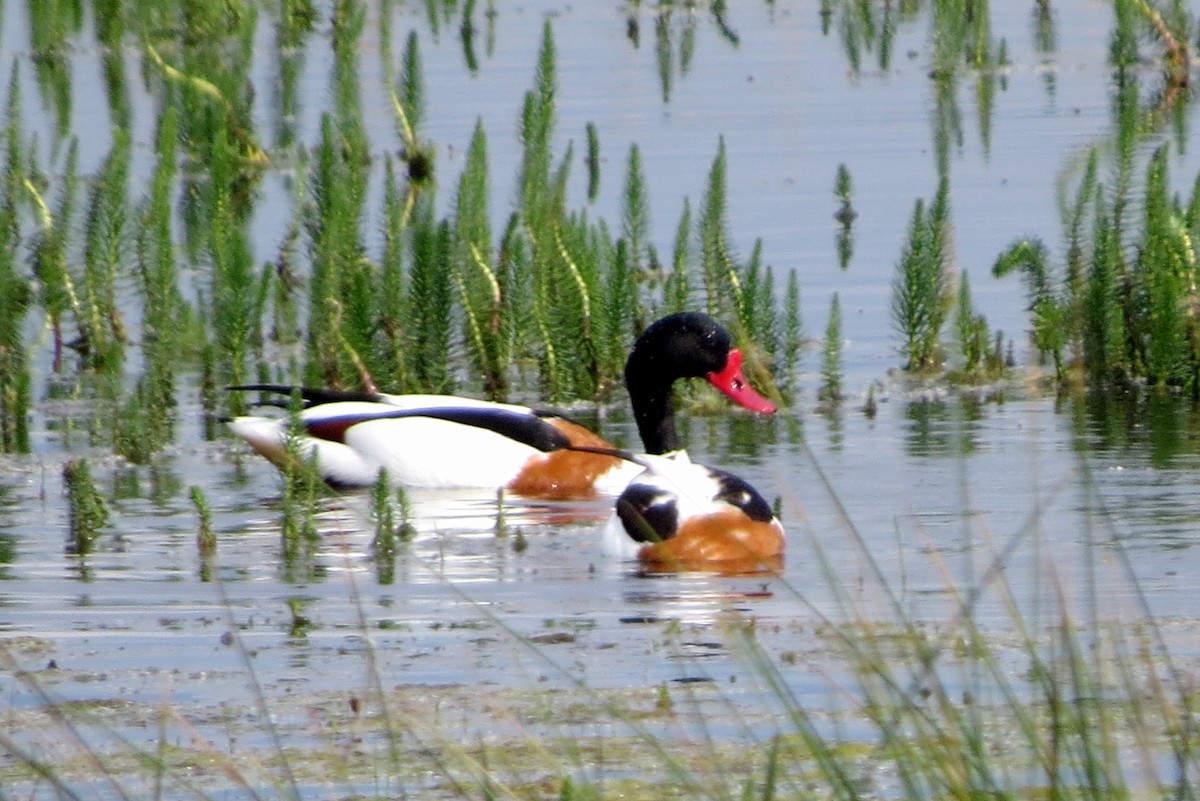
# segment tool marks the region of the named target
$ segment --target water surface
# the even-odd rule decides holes
[[[937,190],[926,23],[902,23],[886,68],[870,53],[859,71],[851,69],[836,30],[823,34],[812,3],[745,4],[733,19],[734,44],[707,15],[675,14],[671,25],[695,27],[694,53],[664,88],[653,46],[653,12],[608,3],[534,3],[498,7],[472,73],[453,29],[432,34],[421,10],[404,5],[395,11],[394,39],[419,30],[430,101],[423,136],[436,143],[445,205],[478,118],[489,132],[495,215],[506,218],[515,192],[517,110],[531,81],[542,19],[553,18],[559,58],[558,135],[581,151],[588,122],[599,128],[605,163],[603,189],[588,214],[618,220],[624,159],[633,142],[642,149],[659,252],[668,253],[684,197],[699,198],[720,136],[728,149],[730,233],[744,255],[759,237],[777,275],[799,271],[806,333],[819,338],[833,292],[842,300],[847,399],[836,413],[817,409],[818,356],[806,355],[795,404],[770,421],[733,413],[688,419],[685,432],[693,458],[736,471],[779,502],[791,543],[782,576],[645,576],[600,554],[596,537],[606,506],[508,507],[498,536],[494,497],[414,493],[416,539],[402,548],[387,582],[373,558],[366,498],[352,495],[328,498],[312,558],[287,559],[280,542],[279,478],[271,467],[228,438],[206,440],[194,373],[182,376],[176,442],[150,467],[126,465],[88,437],[89,420],[112,413],[84,401],[50,400],[50,361],[39,339],[32,456],[5,456],[0,464],[0,628],[16,660],[56,699],[172,703],[197,715],[207,736],[220,738],[222,709],[235,716],[256,706],[248,677],[255,676],[270,706],[304,732],[303,700],[370,686],[512,689],[712,687],[716,701],[733,698],[744,715],[771,697],[760,692],[753,667],[725,640],[725,623],[751,621],[766,653],[779,660],[788,688],[809,709],[839,706],[831,686],[848,680],[826,646],[827,624],[851,618],[905,616],[952,629],[962,609],[958,590],[984,589],[968,612],[1001,638],[1013,630],[998,584],[1007,584],[1030,620],[1053,622],[1059,613],[1058,589],[1081,617],[1157,615],[1182,656],[1194,657],[1198,417],[1171,400],[1127,403],[1060,400],[1018,383],[961,395],[905,382],[889,313],[891,280],[913,204]],[[1058,247],[1060,186],[1078,175],[1084,150],[1111,137],[1107,6],[1082,1],[1054,3],[1058,37],[1053,51],[1036,46],[1027,4],[993,4],[994,25],[1011,58],[989,113],[982,113],[972,76],[956,85],[961,131],[949,148],[956,268],[971,275],[976,304],[1028,362],[1022,287],[990,278],[991,261],[1016,236],[1033,234]],[[328,96],[332,54],[319,48],[305,54],[300,114],[281,120],[270,90],[277,70],[264,49],[255,73],[260,127],[314,142]],[[108,151],[108,117],[89,26],[69,55],[74,91],[69,128],[81,137],[81,170],[92,171]],[[62,465],[86,454],[114,516],[95,552],[82,559],[67,553]],[[285,166],[268,174],[253,224],[259,259],[270,259],[291,216],[293,177]],[[363,103],[376,153],[397,147],[372,33],[360,53]],[[152,169],[155,102],[136,78],[137,53],[130,51],[136,172],[144,182]],[[838,269],[833,182],[842,162],[854,178],[854,255],[846,271]],[[198,557],[191,486],[207,495],[219,541],[211,573]],[[24,7],[6,4],[1,49],[24,63],[30,59]],[[29,69],[22,73],[31,120],[53,146],[52,118]],[[25,710],[45,700],[9,671],[0,676],[6,709]],[[602,414],[601,432],[628,445],[635,437],[619,404]],[[1183,145],[1172,150],[1172,172],[1185,186],[1196,158]],[[467,731],[500,725],[463,701]],[[573,205],[586,205],[584,169],[572,177]],[[640,21],[640,43],[629,41],[629,15]],[[878,413],[862,410],[872,386]],[[734,724],[721,736],[745,736]]]

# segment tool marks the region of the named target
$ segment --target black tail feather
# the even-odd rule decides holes
[[[327,403],[353,401],[378,402],[380,397],[377,393],[300,387],[277,384],[243,384],[225,387],[229,391],[255,391],[279,394],[290,398],[293,394],[298,392],[306,408]],[[280,399],[267,402],[260,405],[278,406],[286,409],[289,405],[288,401]]]

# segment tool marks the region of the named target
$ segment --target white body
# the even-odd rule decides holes
[[[337,484],[361,486],[371,485],[385,468],[393,485],[427,488],[497,488],[506,486],[532,458],[541,458],[544,452],[489,429],[431,417],[415,417],[368,419],[346,428],[342,443],[302,435],[297,442],[302,456],[309,459],[314,452],[323,477]],[[308,424],[354,416],[384,415],[395,410],[474,408],[533,415],[531,408],[452,396],[430,395],[382,395],[380,401],[343,401],[317,404],[300,412],[301,420]],[[244,416],[229,421],[230,430],[251,444],[257,451],[278,464],[284,461],[288,424],[287,417]],[[642,468],[630,462],[602,476],[596,486],[597,493],[618,494]]]

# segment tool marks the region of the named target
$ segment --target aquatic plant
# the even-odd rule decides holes
[[[414,191],[431,186],[434,180],[435,154],[433,145],[419,142],[417,134],[425,112],[425,91],[419,51],[419,40],[416,31],[410,31],[403,55],[403,67],[399,91],[393,90],[392,101],[397,124],[397,131],[403,145],[401,157],[407,165],[408,184]]]
[[[379,585],[391,585],[395,579],[395,563],[400,544],[411,540],[416,532],[411,520],[411,514],[404,489],[392,487],[385,470],[381,470],[378,479],[371,489],[371,513],[376,529],[370,546],[377,573]]]
[[[1178,0],[1166,0],[1167,10],[1160,9],[1154,0],[1114,0],[1115,25],[1110,41],[1110,62],[1123,73],[1138,63],[1139,55],[1137,44],[1142,30],[1151,31],[1151,37],[1162,49],[1163,76],[1169,92],[1176,93],[1186,88],[1190,83],[1191,63],[1188,42],[1194,28],[1192,17],[1183,3]]]
[[[700,268],[705,294],[705,308],[717,318],[733,320],[735,336],[742,344],[763,343],[764,354],[748,350],[745,368],[747,376],[756,386],[767,387],[769,395],[778,395],[771,376],[772,358],[779,350],[779,342],[782,336],[795,336],[796,332],[782,333],[774,293],[774,282],[769,269],[760,266],[761,242],[756,243],[754,253],[746,266],[739,265],[729,242],[726,203],[726,152],[724,138],[718,140],[718,149],[709,172],[697,233]]]
[[[172,435],[176,401],[175,380],[190,322],[189,309],[180,295],[172,221],[172,200],[176,170],[177,125],[175,109],[169,108],[160,119],[156,145],[157,165],[152,179],[150,195],[141,204],[136,235],[136,266],[143,309],[141,330],[144,368],[133,394],[121,405],[113,431],[114,451],[137,463],[145,463]]]
[[[839,404],[842,398],[843,369],[842,364],[842,319],[839,295],[835,292],[831,300],[822,352],[821,374],[822,382],[817,398],[833,406]]]
[[[993,268],[993,274],[997,277],[1002,277],[1018,271],[1025,275],[1028,289],[1029,307],[1033,320],[1031,338],[1041,360],[1050,357],[1053,361],[1056,378],[1063,378],[1063,350],[1067,341],[1068,322],[1065,304],[1052,285],[1049,270],[1047,248],[1039,239],[1021,239],[1010,245],[1008,249],[999,256]]]
[[[627,245],[630,264],[634,272],[640,275],[648,269],[650,258],[649,248],[651,227],[649,212],[650,206],[644,171],[641,161],[640,148],[635,144],[630,147],[627,161],[624,190],[621,197],[621,234]]]
[[[793,269],[788,272],[788,276],[783,307],[783,329],[778,362],[780,368],[777,372],[780,392],[784,398],[789,399],[794,397],[801,351],[803,344],[803,325],[801,311],[801,289],[797,272]]]
[[[495,400],[505,400],[508,392],[508,367],[512,357],[514,320],[511,294],[504,290],[511,283],[506,273],[498,272],[492,249],[489,195],[489,172],[486,135],[481,121],[477,121],[464,169],[460,177],[456,203],[453,255],[454,277],[464,318],[464,340],[475,369],[481,377],[486,397]]]
[[[214,6],[192,3],[162,7],[161,26],[143,40],[146,54],[161,80],[161,102],[173,110],[181,147],[199,163],[206,164],[213,158],[212,147],[231,147],[237,158],[239,179],[252,182],[269,159],[254,134],[252,81],[248,78],[254,54],[257,7],[252,3],[236,1]],[[205,206],[184,204],[185,242],[192,255],[207,246]],[[244,194],[235,194],[242,202],[249,198]]]
[[[233,385],[248,383],[251,355],[255,351],[261,354],[260,322],[264,315],[269,287],[269,272],[260,274],[255,264],[246,228],[248,221],[234,195],[237,190],[238,155],[235,142],[224,129],[219,129],[211,150],[213,157],[209,187],[210,221],[209,253],[211,280],[210,337],[215,346],[212,372]],[[245,408],[241,393],[227,393],[230,414],[244,414]]]
[[[118,373],[124,362],[125,347],[128,337],[125,321],[117,300],[117,281],[128,270],[133,241],[133,230],[128,198],[131,141],[127,132],[118,130],[113,133],[113,144],[90,191],[85,217],[85,239],[79,309],[74,317],[79,336],[74,346],[79,352],[86,367],[99,372]]]
[[[996,377],[1003,369],[1003,363],[996,350],[992,348],[986,317],[976,312],[971,297],[969,275],[965,272],[959,277],[957,301],[955,307],[954,326],[959,353],[962,359],[961,375],[965,378],[977,376]]]
[[[936,198],[927,210],[923,200],[916,201],[908,230],[907,240],[893,282],[891,311],[893,321],[902,338],[906,370],[918,372],[931,370],[941,364],[942,354],[940,334],[951,306],[953,282],[945,250],[945,231],[948,220],[948,184],[944,179],[940,184]]]
[[[313,570],[312,558],[316,544],[320,539],[316,524],[318,504],[325,487],[317,468],[315,452],[306,457],[300,444],[303,426],[299,416],[300,399],[298,393],[292,396],[289,412],[289,425],[282,474],[280,537],[284,581],[302,582],[311,578]]]
[[[592,122],[588,122],[586,126],[587,154],[584,161],[588,171],[588,185],[587,196],[590,203],[595,201],[599,191],[601,174],[600,165],[601,158],[599,136],[596,125]]]
[[[211,579],[212,560],[216,552],[217,544],[217,538],[213,526],[211,509],[201,487],[193,485],[190,489],[190,497],[197,516],[197,525],[196,546],[200,558],[201,580],[206,581]]]
[[[30,407],[30,377],[23,332],[24,320],[33,301],[33,289],[18,268],[20,198],[25,177],[23,133],[21,127],[21,99],[18,67],[14,64],[9,80],[3,134],[3,164],[0,176],[0,450],[7,452],[27,452],[29,448],[28,418]]]
[[[843,270],[847,269],[853,253],[853,242],[852,227],[857,214],[852,205],[852,180],[849,172],[844,164],[839,164],[835,181],[835,196],[839,202],[839,206],[833,215],[840,225],[836,238],[839,263],[839,267]]]
[[[409,298],[406,306],[410,311],[411,340],[407,344],[410,351],[409,361],[415,385],[427,392],[448,392],[452,386],[450,367],[446,356],[450,352],[453,292],[450,271],[445,268],[451,262],[452,246],[452,231],[448,221],[437,221],[431,200],[421,199],[417,203],[412,222],[411,267],[408,284]]]
[[[40,289],[39,300],[48,318],[53,340],[53,369],[56,373],[62,369],[63,347],[63,316],[73,311],[79,316],[79,304],[74,281],[67,267],[67,243],[73,237],[72,224],[76,200],[78,146],[76,141],[72,141],[68,153],[58,202],[53,211],[32,184],[27,182],[27,187],[39,211],[40,229],[32,248],[32,268]]]
[[[63,467],[62,476],[67,497],[68,519],[67,553],[84,556],[90,553],[100,530],[109,523],[109,511],[104,499],[95,486],[88,461],[84,459],[78,459],[67,462]]]
[[[1098,183],[1095,153],[1090,158],[1068,218],[1065,265],[1055,265],[1048,248],[1037,239],[1020,239],[999,256],[992,271],[999,277],[1018,271],[1025,277],[1032,321],[1031,338],[1039,353],[1054,359],[1056,380],[1061,384],[1078,378],[1091,387],[1148,385],[1160,391],[1182,390],[1200,398],[1200,326],[1196,321],[1197,265],[1193,241],[1200,210],[1200,178],[1186,204],[1169,195],[1166,150],[1159,147],[1147,163],[1140,206],[1142,212],[1137,231],[1130,231],[1128,178],[1120,171],[1111,187]]]
[[[356,366],[369,351],[374,324],[371,288],[371,265],[366,261],[360,228],[366,185],[366,142],[359,138],[346,139],[332,116],[327,114],[322,117],[321,138],[309,182],[311,201],[305,215],[309,258],[311,266],[308,333],[309,359],[305,369],[305,381],[310,384],[336,387],[361,386],[362,377]]]
[[[671,261],[671,269],[664,279],[663,298],[663,314],[684,311],[689,308],[693,290],[693,282],[690,269],[692,259],[690,246],[692,233],[692,211],[690,199],[685,197],[676,230]],[[639,320],[639,330],[649,324],[652,320]]]
[[[724,137],[718,139],[718,150],[710,168],[698,228],[700,270],[703,277],[706,296],[706,312],[718,317],[744,320],[746,311],[742,284],[728,240],[726,201],[726,151]]]

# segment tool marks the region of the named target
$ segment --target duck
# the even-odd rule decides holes
[[[298,454],[312,460],[324,481],[338,490],[371,487],[385,469],[391,484],[410,488],[489,489],[540,500],[569,500],[618,495],[645,468],[589,429],[559,414],[525,406],[449,395],[395,394],[304,388],[275,384],[245,384],[229,387],[230,391],[256,391],[280,396],[273,405],[287,405],[283,398],[300,397]],[[702,377],[739,406],[757,414],[772,414],[776,407],[752,388],[743,371],[743,356],[727,330],[705,312],[679,312],[654,321],[636,340],[626,361],[625,380],[636,424],[647,455],[654,456],[682,450],[673,408],[673,390],[676,380]],[[229,429],[259,454],[280,468],[289,460],[289,419],[278,416],[248,415],[226,420]]]
[[[629,457],[645,468],[621,492],[602,534],[602,550],[620,559],[637,562],[646,573],[715,572],[727,575],[777,573],[782,569],[786,540],[783,526],[761,494],[747,481],[727,471],[692,462],[684,449],[664,454]]]

